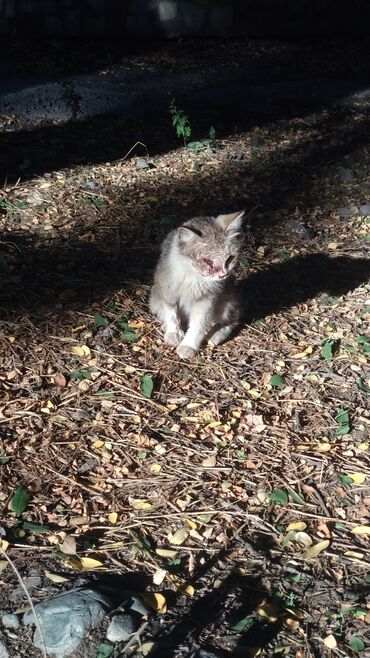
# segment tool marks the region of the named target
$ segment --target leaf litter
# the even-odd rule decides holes
[[[24,254],[30,254],[36,238],[41,241],[40,268],[31,297],[38,314],[30,314],[25,299],[20,312],[10,310],[2,320],[0,451],[2,522],[1,548],[21,563],[24,576],[31,561],[53,585],[64,586],[72,575],[107,570],[118,575],[145,570],[154,586],[143,600],[173,628],[180,615],[166,590],[179,597],[181,614],[188,610],[186,596],[202,603],[205,591],[222,599],[222,611],[196,638],[196,642],[213,642],[228,651],[237,635],[263,621],[277,629],[272,645],[278,654],[304,643],[307,657],[323,650],[362,653],[366,644],[370,614],[354,615],[360,603],[369,612],[370,459],[369,370],[369,286],[363,280],[331,293],[318,288],[315,294],[296,294],[294,303],[288,303],[287,290],[304,284],[290,265],[313,252],[339,257],[364,258],[369,227],[356,213],[343,223],[335,208],[357,203],[356,184],[368,185],[369,179],[360,146],[351,156],[361,162],[356,182],[338,186],[332,163],[321,172],[321,181],[308,203],[303,191],[313,172],[302,171],[301,190],[290,203],[274,180],[282,156],[299,170],[303,152],[320,137],[329,146],[333,137],[330,112],[326,110],[309,126],[302,117],[281,120],[218,140],[210,153],[182,147],[151,158],[154,166],[137,170],[135,159],[83,166],[51,172],[3,191],[3,218],[22,232]],[[160,233],[199,210],[196,204],[207,189],[207,207],[222,201],[233,207],[243,199],[251,208],[261,203],[261,181],[265,198],[275,190],[275,206],[282,209],[276,226],[264,228],[265,215],[275,211],[257,209],[253,237],[243,253],[240,275],[262,282],[253,318],[231,342],[217,349],[207,346],[195,361],[184,365],[164,343],[159,329],[148,311],[147,267],[155,264]],[[92,246],[98,255],[97,272],[119,258],[121,246],[137,244],[137,225],[141,236],[129,279],[119,286],[93,279],[67,243]],[[0,265],[8,273],[16,270],[20,253],[12,240],[0,244]],[[280,227],[288,220],[314,227],[314,242],[308,243]],[[365,124],[362,112],[342,119],[334,137],[339,143],[353,121]],[[14,582],[5,560],[0,561],[4,602]],[[249,647],[264,658],[273,654],[258,636]],[[64,242],[57,275],[46,260]],[[100,197],[85,195],[85,180],[99,180]],[[251,610],[233,619],[235,601],[251,601]],[[275,307],[265,301],[269,285],[275,285]],[[43,200],[43,205],[24,205],[31,192]],[[157,630],[155,618],[144,639],[149,645]],[[89,290],[88,301],[78,302],[80,284]],[[9,298],[18,285],[8,275]],[[351,605],[352,614],[343,613],[343,604]],[[315,635],[307,636],[307,626],[315,628]]]

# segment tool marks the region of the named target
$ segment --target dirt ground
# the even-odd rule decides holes
[[[369,252],[370,223],[369,106],[326,104],[249,113],[246,106],[217,111],[199,105],[195,99],[185,107],[197,143],[189,147],[176,137],[168,112],[162,116],[105,116],[70,124],[1,117],[2,163],[11,163],[0,184],[1,367],[0,452],[1,546],[24,580],[34,603],[84,582],[108,583],[163,594],[152,600],[153,614],[132,647],[114,646],[112,656],[186,657],[198,647],[213,647],[226,656],[312,658],[366,655],[370,647],[370,571]],[[149,284],[161,241],[171,227],[199,213],[231,212],[245,207],[248,233],[238,275],[245,294],[246,321],[239,334],[222,347],[205,346],[198,358],[186,363],[162,342],[161,329],[148,312]],[[364,54],[364,42],[298,44],[240,41],[227,43],[186,41],[114,57],[121,67],[196,68],[214,56],[214,67],[244,68],[263,55],[271,81],[287,70],[295,81],[305,71],[332,80],[342,74],[349,78]],[[20,610],[28,604],[4,555],[0,555],[0,603],[4,610]],[[30,644],[29,632],[3,632],[12,656],[40,655]],[[81,648],[80,655],[94,658],[105,633],[99,628]],[[29,51],[30,65],[52,68],[46,51]],[[63,58],[56,62],[58,76],[63,70]],[[25,56],[20,46],[11,56]],[[64,62],[69,74],[73,57]]]

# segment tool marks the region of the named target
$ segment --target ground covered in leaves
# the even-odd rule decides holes
[[[28,604],[22,593],[12,598],[19,585],[6,556],[15,564],[34,602],[82,582],[131,576],[130,588],[163,594],[152,598],[153,615],[130,648],[112,647],[113,655],[187,656],[198,646],[211,646],[234,656],[281,656],[303,658],[364,654],[369,646],[370,602],[370,555],[369,272],[370,165],[368,160],[369,112],[366,108],[321,107],[312,112],[262,116],[245,114],[245,122],[227,133],[220,117],[212,117],[216,136],[207,142],[208,130],[191,149],[176,139],[168,114],[155,132],[146,133],[144,122],[135,133],[141,144],[113,161],[68,166],[2,183],[0,205],[1,331],[0,489],[1,523],[0,600],[4,609],[20,609]],[[150,279],[161,239],[171,227],[195,214],[237,210],[245,206],[249,227],[238,276],[245,291],[246,321],[239,335],[222,347],[206,346],[197,359],[185,364],[163,343],[160,329],[147,310]],[[239,44],[229,66],[242,66],[249,52],[265,48],[276,58],[279,46],[246,43],[244,51]],[[33,655],[28,635],[6,635],[15,655]],[[119,140],[123,120],[111,117],[107,129],[112,141]],[[80,655],[95,656],[103,635],[95,634]],[[18,132],[17,117],[2,117],[5,137]],[[139,66],[168,65],[154,54],[145,53]],[[280,45],[284,67],[289,58],[289,47]],[[194,64],[194,46],[190,44],[190,62]]]

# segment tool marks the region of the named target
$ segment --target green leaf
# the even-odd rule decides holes
[[[242,257],[240,259],[241,266],[242,265],[247,268],[250,268],[251,266],[250,262],[246,259],[247,258]]]
[[[274,387],[279,388],[283,387],[285,383],[285,380],[283,376],[278,374],[273,374],[270,379],[269,382],[270,385]]]
[[[369,572],[365,574],[364,577],[365,582],[370,583],[370,572]]]
[[[110,658],[110,657],[113,653],[114,648],[113,645],[106,643],[101,643],[97,648],[96,658]]]
[[[99,314],[95,314],[94,317],[94,322],[96,327],[107,327],[109,323],[109,320],[105,317]]]
[[[245,458],[246,454],[245,456],[245,451],[243,450],[236,450],[235,455],[236,457],[241,459]]]
[[[4,464],[8,463],[8,462],[10,459],[10,457],[5,455],[0,455],[0,465],[4,465]]]
[[[208,142],[206,141],[192,141],[187,144],[187,147],[191,150],[198,152],[206,149]]]
[[[26,492],[22,486],[19,486],[16,490],[11,500],[10,504],[11,508],[15,513],[17,517],[20,517],[27,506],[29,501],[30,497]]]
[[[237,622],[231,626],[231,630],[237,632],[239,632],[248,628],[252,625],[253,621],[253,617],[252,616],[248,616],[241,619]]]
[[[337,351],[339,347],[339,341],[331,339],[330,339],[323,342],[322,345],[320,353],[322,358],[326,360],[328,360],[332,359],[334,355]]]
[[[279,488],[275,488],[269,496],[270,501],[280,505],[286,505],[288,502],[288,496],[287,492],[283,489]]]
[[[283,249],[281,249],[276,251],[276,256],[277,256],[283,260],[286,261],[290,259],[291,258],[291,254],[287,251]]]
[[[357,378],[356,381],[356,385],[358,389],[365,393],[370,394],[370,388],[364,384],[361,378]]]
[[[119,334],[120,339],[129,342],[136,342],[139,338],[138,334],[136,334],[134,330],[127,327],[124,331],[120,332],[120,336]]]
[[[140,379],[140,390],[143,395],[147,398],[151,398],[153,390],[153,381],[151,377],[147,374],[144,374]]]
[[[92,372],[88,370],[84,370],[80,371],[72,371],[68,377],[72,380],[91,379],[92,375]]]
[[[22,525],[23,529],[24,529],[36,534],[47,533],[51,532],[51,528],[47,526],[35,524],[30,522],[29,522],[24,521]]]
[[[340,409],[336,415],[335,418],[336,423],[337,421],[338,427],[335,433],[338,436],[347,435],[350,431],[350,424],[348,411],[343,409]]]
[[[350,647],[352,651],[357,652],[357,653],[362,651],[365,649],[365,645],[363,641],[360,637],[355,636],[351,636],[350,640],[349,641],[349,647]]]
[[[345,474],[341,473],[338,473],[337,476],[341,484],[344,485],[344,486],[353,484],[353,479],[349,476]]]
[[[289,489],[289,497],[297,504],[304,504],[305,502],[304,498],[299,494],[294,491]]]
[[[297,572],[296,573],[292,573],[287,576],[287,579],[292,582],[295,583],[296,583],[300,582],[301,576],[301,574]]]

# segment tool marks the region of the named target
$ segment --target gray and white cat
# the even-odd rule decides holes
[[[165,343],[176,347],[177,354],[184,359],[192,358],[198,351],[204,341],[210,338],[216,346],[229,337],[240,321],[240,306],[238,302],[236,286],[230,275],[237,265],[243,241],[242,221],[245,211],[214,217],[199,217],[188,221],[178,228],[170,232],[162,244],[160,258],[156,268],[149,303],[151,312],[163,323]]]

